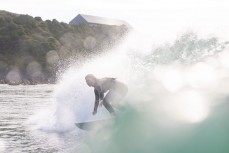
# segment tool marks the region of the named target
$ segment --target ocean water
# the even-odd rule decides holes
[[[75,71],[76,67],[71,67],[65,74],[60,82],[59,88],[56,93],[58,101],[76,95],[74,104],[72,104],[72,100],[66,101],[73,106],[76,121],[95,120],[97,119],[91,116],[93,90],[87,87],[83,81],[86,74],[92,73],[99,77],[112,76],[126,83],[130,89],[127,98],[122,102],[122,108],[115,119],[110,123],[96,127],[86,135],[83,147],[75,152],[90,153],[153,153],[218,153],[216,152],[225,153],[229,152],[229,134],[228,130],[229,124],[227,120],[228,116],[229,73],[228,60],[229,54],[228,41],[219,39],[213,36],[202,37],[193,32],[188,32],[180,35],[175,41],[156,46],[153,46],[142,38],[135,34],[126,39],[123,44],[112,50],[107,54],[101,55],[87,62]],[[100,117],[109,117],[104,109],[99,109]],[[64,92],[73,90],[75,92]],[[77,108],[83,108],[81,111]]]
[[[228,99],[229,91],[229,49],[227,40],[221,40],[214,36],[203,37],[193,32],[182,33],[173,41],[156,45],[152,45],[145,37],[133,32],[124,39],[121,44],[99,55],[79,63],[74,59],[68,67],[63,70],[56,85],[15,86],[1,85],[1,98],[0,151],[5,152],[22,152],[47,153],[52,152],[65,153],[69,152],[80,153],[153,153],[224,153],[229,153],[228,111],[229,107]],[[98,77],[114,77],[127,84],[129,91],[127,96],[120,104],[117,117],[107,124],[98,125],[88,132],[78,129],[73,123],[102,119],[111,117],[104,107],[98,108],[98,114],[93,117],[94,96],[93,89],[86,85],[84,77],[91,73]]]
[[[0,85],[0,108],[1,106],[0,115],[0,153],[23,153],[21,152],[29,153],[41,153],[68,152],[72,149],[77,147],[80,143],[80,136],[77,130],[73,130],[69,132],[61,133],[50,131],[46,131],[35,127],[29,122],[29,118],[37,113],[50,107],[53,105],[53,97],[54,85],[23,85],[14,86],[4,85]]]

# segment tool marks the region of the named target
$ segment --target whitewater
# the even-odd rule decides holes
[[[0,85],[0,152],[7,153],[20,153],[24,152],[39,153],[229,153],[229,147],[229,110],[229,41],[228,2],[224,0],[165,0],[157,1],[147,0],[141,1],[137,0],[127,1],[108,1],[98,0],[93,2],[85,1],[64,2],[58,1],[32,2],[25,2],[29,6],[24,10],[21,2],[13,5],[10,0],[1,4],[3,9],[21,12],[23,9],[23,14],[31,14],[25,11],[35,11],[34,17],[44,13],[47,18],[59,17],[63,19],[67,17],[71,18],[73,12],[86,13],[127,20],[133,28],[117,45],[106,48],[96,55],[88,57],[89,53],[85,52],[81,57],[73,57],[66,64],[62,64],[58,73],[58,82],[54,85],[16,86]],[[77,128],[74,123],[105,119],[112,117],[104,107],[99,108],[96,117],[92,115],[94,104],[94,94],[93,89],[87,86],[84,77],[88,74],[94,74],[97,78],[108,77],[113,77],[127,84],[129,89],[127,97],[121,102],[122,110],[117,110],[117,117],[107,124],[95,127],[89,132]],[[94,40],[93,43],[97,43],[96,38],[90,37],[84,41],[84,46],[94,46],[87,40]],[[60,39],[68,41],[73,39],[62,38]],[[44,9],[43,12],[33,7]]]
[[[132,32],[123,40],[121,44],[103,53],[79,63],[73,60],[71,65],[60,77],[59,81],[55,87],[52,100],[53,104],[46,109],[34,115],[28,120],[28,124],[32,125],[37,130],[60,133],[67,133],[76,130],[74,123],[110,118],[109,113],[103,107],[98,109],[98,113],[95,117],[92,114],[94,103],[94,96],[93,89],[86,85],[84,77],[88,74],[94,74],[97,78],[108,77],[114,77],[126,83],[130,89],[126,99],[122,103],[126,108],[124,112],[114,120],[112,125],[96,128],[96,130],[89,132],[82,140],[81,147],[75,150],[77,152],[145,152],[159,152],[163,153],[170,152],[200,152],[204,150],[206,152],[215,152],[216,150],[227,153],[228,149],[227,141],[228,135],[227,128],[229,124],[226,120],[228,113],[227,109],[228,105],[227,98],[229,93],[228,86],[229,81],[228,44],[226,40],[223,41],[214,36],[204,37],[193,32],[187,32],[179,35],[176,40],[158,45],[152,44],[144,37],[138,33]],[[84,132],[79,129],[79,133]]]
[[[156,45],[137,32],[130,32],[119,45],[95,56],[79,62],[73,59],[71,65],[65,66],[56,85],[20,86],[1,85],[1,96],[1,119],[5,124],[1,124],[0,152],[57,152],[61,153],[72,152],[82,153],[125,152],[158,152],[162,153],[173,152],[208,152],[212,153],[219,152],[228,153],[228,128],[229,124],[227,120],[228,115],[229,62],[228,41],[219,39],[215,36],[203,37],[197,33],[189,32],[181,34],[173,41]],[[108,111],[103,107],[98,109],[98,114],[93,117],[94,94],[93,89],[87,86],[84,77],[90,72],[99,78],[106,77],[114,77],[128,85],[129,91],[127,97],[121,103],[124,109],[118,113],[117,117],[108,125],[102,125],[89,132],[78,129],[74,123],[110,118]]]
[[[229,40],[225,26],[219,25],[220,29],[216,30],[212,27],[200,27],[184,28],[172,26],[170,28],[162,26],[159,31],[159,26],[155,23],[139,32],[133,28],[116,46],[104,49],[96,55],[85,58],[89,53],[84,54],[82,59],[74,57],[65,65],[61,66],[58,82],[54,85],[22,86],[15,86],[1,85],[1,119],[3,123],[0,127],[0,152],[24,152],[45,153],[52,152],[65,153],[69,152],[86,153],[140,153],[175,153],[179,152],[192,153],[228,153],[229,149],[228,115],[229,75]],[[99,126],[88,132],[77,128],[74,123],[112,118],[104,107],[99,108],[96,116],[92,115],[95,97],[93,89],[87,86],[85,79],[86,74],[94,74],[97,78],[113,77],[127,84],[129,91],[127,96],[121,103],[123,110],[117,110],[118,114],[109,124]],[[85,41],[83,45],[90,46],[89,41]]]

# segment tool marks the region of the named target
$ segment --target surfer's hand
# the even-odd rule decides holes
[[[94,110],[92,114],[94,115],[98,112]]]

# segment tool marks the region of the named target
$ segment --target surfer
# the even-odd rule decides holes
[[[99,79],[97,78],[92,74],[88,74],[85,78],[86,82],[89,87],[94,87],[95,99],[94,109],[92,114],[94,115],[97,113],[97,109],[99,105],[101,106],[103,105],[113,116],[115,113],[115,111],[113,107],[111,106],[116,106],[126,95],[128,91],[128,89],[126,85],[124,83],[120,82],[114,78],[103,78]],[[106,94],[105,96],[103,95]],[[107,91],[107,95],[106,93]]]

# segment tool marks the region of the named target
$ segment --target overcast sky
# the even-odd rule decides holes
[[[170,31],[179,29],[193,27],[200,27],[203,29],[215,29],[229,26],[229,4],[228,0],[0,0],[0,10],[4,10],[16,13],[23,14],[27,14],[33,16],[40,16],[43,20],[50,19],[56,19],[67,23],[77,15],[81,13],[81,14],[85,14],[105,17],[114,18],[125,20],[138,29],[151,29],[151,32],[166,31],[164,30]]]

